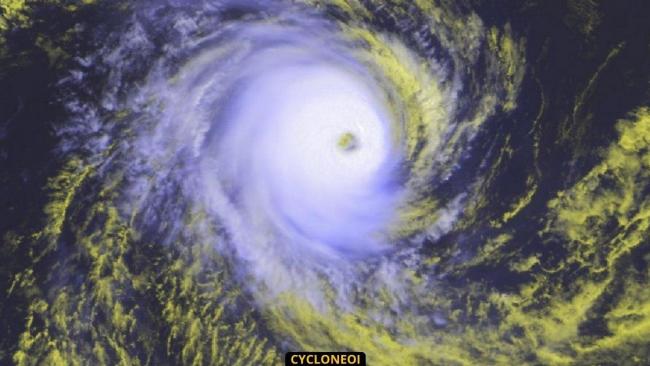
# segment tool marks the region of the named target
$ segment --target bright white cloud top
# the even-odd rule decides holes
[[[298,59],[281,65],[271,64],[254,75],[241,92],[223,131],[209,148],[210,153],[203,166],[207,171],[205,179],[236,185],[238,193],[233,198],[250,231],[268,225],[280,238],[296,246],[291,250],[315,249],[321,254],[359,255],[375,252],[386,246],[382,234],[395,210],[397,191],[393,181],[399,154],[391,140],[392,123],[380,96],[367,85],[368,81],[337,65],[320,61],[308,62]],[[354,140],[355,147],[345,149],[341,141],[346,138]]]

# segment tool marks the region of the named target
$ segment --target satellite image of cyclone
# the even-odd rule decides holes
[[[0,365],[134,365],[540,365],[650,366],[650,1],[641,0],[0,0]]]

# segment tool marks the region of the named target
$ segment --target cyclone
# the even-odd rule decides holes
[[[253,293],[265,302],[286,291],[307,288],[319,307],[326,289],[312,285],[315,276],[351,276],[352,281],[366,271],[376,271],[377,263],[366,267],[364,258],[388,265],[396,252],[412,252],[429,230],[445,230],[434,216],[443,208],[432,202],[432,187],[454,172],[449,165],[467,156],[468,144],[480,125],[509,94],[516,92],[516,85],[506,86],[502,69],[488,63],[481,66],[476,50],[427,58],[408,48],[403,41],[382,32],[370,32],[360,20],[337,21],[305,4],[223,2],[194,4],[206,13],[203,21],[216,24],[199,35],[197,22],[180,10],[172,11],[167,21],[179,32],[172,48],[154,60],[141,84],[127,89],[128,96],[121,98],[110,91],[103,97],[104,109],[123,113],[120,123],[128,123],[135,117],[127,139],[104,135],[104,145],[112,143],[116,150],[129,146],[123,157],[131,183],[122,187],[126,202],[142,202],[126,211],[143,211],[143,224],[159,225],[160,219],[176,225],[185,214],[174,209],[165,219],[148,212],[151,200],[165,202],[170,198],[167,188],[177,190],[184,203],[205,214],[206,225],[222,226],[225,235],[205,234],[205,239],[228,248],[254,278]],[[125,65],[133,51],[152,48],[142,33],[140,21],[136,21],[108,52],[107,65],[114,73],[130,70]],[[466,76],[451,62],[454,56],[486,73],[485,94],[462,102]],[[79,113],[78,125],[89,126],[86,106],[73,99],[66,102],[72,113]],[[461,211],[465,192],[458,192],[445,220]],[[486,46],[479,19],[473,18],[476,23],[476,47]],[[350,302],[338,278],[329,285],[341,290],[339,301]],[[234,9],[244,12],[236,19],[223,19],[223,14]],[[487,47],[485,54],[496,62],[499,56]],[[83,71],[80,80],[66,78],[62,83],[83,83]],[[145,20],[153,5],[142,5]],[[110,117],[100,125],[113,125],[118,121]],[[68,144],[84,135],[75,132]],[[306,265],[300,269],[293,268],[297,261]],[[468,104],[460,115],[460,103]],[[408,267],[398,266],[394,270],[403,271]],[[501,100],[491,93],[503,93]],[[134,52],[135,59],[146,56]]]
[[[19,365],[265,365],[280,364],[288,351],[362,351],[371,365],[578,364],[623,360],[631,365],[648,361],[649,306],[647,170],[650,139],[647,81],[650,63],[645,55],[650,35],[628,9],[607,5],[629,17],[629,33],[616,33],[615,19],[592,1],[566,1],[558,18],[548,13],[556,6],[534,1],[508,7],[474,1],[240,0],[144,0],[132,2],[95,1],[1,4],[0,25],[0,79],[16,89],[2,105],[10,114],[0,130],[0,141],[11,141],[1,152],[7,208],[1,253],[16,260],[2,267],[2,327],[12,336],[0,342],[0,360]],[[44,137],[46,148],[22,143],[23,134]],[[34,87],[39,77],[47,79],[42,90]]]

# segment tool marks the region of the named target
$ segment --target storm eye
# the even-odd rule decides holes
[[[349,131],[340,135],[338,139],[337,144],[338,148],[346,152],[350,152],[356,150],[359,146],[359,142],[355,134]]]

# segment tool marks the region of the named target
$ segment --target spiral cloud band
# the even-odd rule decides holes
[[[475,33],[465,48],[452,49],[448,44],[470,35],[451,32],[440,25],[431,29],[440,32],[438,57],[419,54],[394,37],[370,31],[359,21],[337,22],[327,20],[304,4],[226,2],[203,4],[200,26],[180,9],[168,17],[177,38],[163,49],[163,56],[153,62],[144,83],[128,91],[127,98],[106,94],[104,108],[115,111],[133,111],[137,122],[126,141],[115,140],[116,149],[128,149],[131,187],[126,190],[129,200],[145,206],[128,209],[149,211],[150,202],[165,202],[175,189],[194,210],[204,211],[208,219],[223,228],[226,238],[208,236],[206,240],[229,246],[262,286],[275,294],[303,288],[320,307],[325,292],[312,281],[322,275],[354,279],[369,268],[357,261],[367,259],[390,262],[396,252],[410,253],[424,238],[439,236],[451,226],[467,193],[461,191],[447,204],[431,195],[436,186],[443,183],[469,151],[465,149],[480,126],[500,103],[507,109],[516,90],[518,58],[506,58],[507,71],[498,61],[501,55],[482,39],[480,21],[471,15],[468,19]],[[125,36],[103,57],[115,79],[110,88],[121,88],[120,73],[131,69],[124,64],[137,49],[134,62],[142,62],[142,50],[154,50],[142,29],[146,24],[136,21]],[[141,219],[157,225],[162,221],[180,230],[183,214],[176,208],[166,213],[152,212]],[[484,83],[474,94],[466,89],[467,71],[473,68],[483,73]],[[333,280],[343,304],[349,302],[348,285]],[[518,57],[517,50],[509,42],[506,57]],[[239,11],[246,12],[231,20],[222,19]],[[263,290],[255,289],[256,296],[266,297]],[[432,40],[416,38],[424,46]],[[294,268],[298,259],[306,266]]]
[[[410,357],[437,358],[420,347],[433,341],[431,330],[443,321],[427,311],[435,275],[419,282],[413,275],[427,262],[419,253],[423,243],[438,239],[452,228],[481,180],[480,169],[469,175],[462,168],[463,161],[471,158],[472,141],[492,114],[513,109],[523,71],[523,50],[507,29],[485,29],[479,17],[448,4],[436,9],[423,2],[414,6],[422,17],[398,25],[400,37],[381,28],[397,19],[388,7],[365,8],[358,2],[211,1],[138,3],[122,35],[109,39],[98,52],[78,59],[79,67],[60,83],[78,91],[65,99],[72,117],[59,131],[64,155],[83,151],[85,164],[106,186],[97,194],[113,196],[113,219],[129,220],[133,237],[155,239],[171,251],[204,242],[196,263],[195,274],[229,270],[222,286],[240,286],[247,296],[230,295],[207,306],[232,312],[229,303],[236,301],[261,313],[280,338],[300,347],[338,349],[359,336],[349,317],[361,317],[368,327],[403,335],[391,341],[409,349]],[[87,83],[98,69],[105,81],[97,104],[87,102]],[[367,343],[370,360],[391,359],[390,352]],[[449,186],[450,179],[459,174],[466,177],[464,184]],[[323,329],[310,335],[298,331],[307,325]],[[90,222],[81,236],[96,237]],[[330,340],[310,338],[319,334],[333,334]],[[337,319],[327,315],[340,310],[346,315]],[[105,233],[115,221],[105,221]],[[99,216],[108,209],[97,207]],[[386,337],[381,332],[368,337]],[[409,324],[422,324],[409,330]]]
[[[514,38],[509,28],[485,27],[477,14],[450,3],[436,7],[427,2],[380,4],[346,1],[196,1],[144,1],[133,4],[130,17],[119,21],[120,32],[92,31],[97,50],[74,58],[74,66],[58,83],[69,118],[58,126],[59,154],[67,159],[66,167],[52,184],[66,186],[69,193],[86,186],[86,196],[64,196],[47,207],[51,221],[41,234],[49,244],[43,256],[55,249],[59,234],[74,232],[84,252],[78,258],[93,258],[88,283],[78,290],[80,305],[111,312],[121,327],[148,315],[125,312],[121,299],[152,289],[130,276],[125,268],[151,256],[160,268],[151,271],[181,271],[181,281],[156,285],[165,318],[173,324],[169,342],[184,334],[194,339],[183,347],[181,362],[188,362],[199,342],[190,334],[202,327],[199,317],[214,319],[206,329],[217,348],[231,349],[230,358],[273,361],[276,350],[289,347],[340,349],[360,337],[380,340],[390,333],[400,335],[383,346],[371,343],[360,345],[373,361],[395,357],[384,346],[405,348],[405,358],[437,358],[422,347],[434,341],[433,329],[446,321],[428,310],[437,274],[421,270],[430,264],[420,251],[452,229],[468,203],[476,199],[483,173],[480,166],[463,170],[464,161],[472,160],[473,141],[491,116],[513,110],[523,74],[523,42]],[[65,229],[65,210],[76,204],[85,217],[76,228]],[[171,302],[179,295],[204,310],[188,310]],[[277,334],[267,340],[251,336],[266,329]],[[252,343],[242,349],[237,336]],[[130,248],[142,248],[141,254],[127,254]],[[217,328],[235,336],[221,337]],[[194,279],[207,282],[195,289]],[[321,329],[305,335],[303,328]]]

